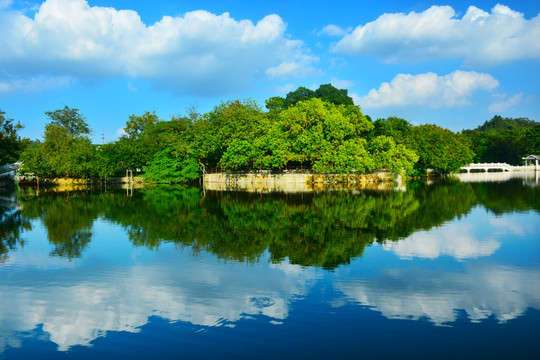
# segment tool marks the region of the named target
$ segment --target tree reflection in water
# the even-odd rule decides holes
[[[90,193],[86,192],[40,193],[38,197],[32,189],[18,191],[19,210],[1,206],[0,260],[5,260],[9,252],[23,245],[23,231],[31,229],[31,222],[39,218],[47,230],[48,240],[53,246],[52,255],[70,258],[80,257],[92,239],[92,227],[95,220],[101,218],[124,227],[133,245],[156,249],[164,242],[172,242],[181,247],[190,247],[194,253],[205,250],[223,259],[255,263],[268,250],[272,262],[278,263],[287,258],[294,264],[332,269],[362,255],[365,247],[375,242],[398,241],[420,230],[427,230],[466,214],[477,204],[497,214],[516,211],[540,210],[539,187],[528,187],[517,179],[502,183],[463,183],[456,179],[450,178],[432,184],[410,183],[406,192],[384,191],[346,191],[298,194],[229,192],[208,191],[203,195],[200,189],[178,186],[147,187],[137,191],[130,198],[123,192]]]

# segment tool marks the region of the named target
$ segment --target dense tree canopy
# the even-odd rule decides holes
[[[314,91],[304,87],[300,87],[297,89],[288,93],[285,98],[277,97],[272,97],[266,101],[266,107],[270,110],[282,110],[292,106],[301,101],[309,100],[315,98],[321,99],[323,101],[337,105],[354,105],[352,98],[348,96],[348,91],[344,89],[338,89],[330,84],[324,84]]]
[[[442,173],[449,173],[458,171],[461,167],[472,163],[474,153],[471,151],[468,139],[460,134],[456,134],[449,130],[440,127],[436,125],[428,125],[413,126],[410,137],[404,142],[419,155],[419,159],[415,166],[418,174],[422,174],[428,169],[432,169],[437,172]]]
[[[67,105],[64,109],[53,111],[48,111],[45,113],[50,120],[45,127],[44,142],[36,142],[26,149],[21,156],[25,171],[30,171],[39,176],[50,177],[64,176],[71,177],[84,177],[93,175],[97,169],[94,168],[95,152],[95,146],[91,144],[89,137],[91,130],[83,116],[79,114],[78,109],[70,109]]]
[[[19,122],[15,123],[13,119],[7,118],[5,116],[5,112],[0,109],[0,166],[8,163],[12,163],[18,160],[21,149],[23,145],[18,133],[23,127]]]
[[[474,161],[482,163],[489,162],[503,162],[519,166],[522,162],[522,158],[532,154],[540,154],[540,123],[535,121],[524,118],[503,118],[500,116],[495,116],[490,120],[473,130],[467,130],[463,133],[469,138],[472,143],[472,148],[475,153]]]
[[[538,126],[540,123],[530,119],[526,118],[504,118],[499,115],[495,115],[491,120],[485,121],[483,125],[478,126],[475,130],[480,131],[497,131],[510,130]]]
[[[82,137],[91,134],[91,130],[84,117],[80,113],[79,115],[79,110],[75,108],[71,109],[66,105],[63,109],[59,109],[54,111],[46,111],[45,113],[51,121],[49,125],[54,126],[65,129],[68,134],[75,137]]]
[[[24,164],[24,171],[33,172],[42,177],[68,176],[72,177],[109,176],[124,174],[127,169],[145,174],[148,181],[161,183],[180,182],[196,179],[204,172],[219,169],[227,171],[253,170],[308,169],[321,173],[363,173],[375,170],[385,170],[412,175],[423,175],[430,169],[442,174],[458,171],[463,166],[473,162],[505,162],[519,165],[523,156],[540,153],[540,123],[525,118],[513,119],[497,116],[475,129],[456,133],[438,126],[428,124],[416,126],[396,116],[374,121],[353,103],[346,90],[340,90],[329,84],[323,84],[316,91],[301,87],[284,97],[273,97],[267,100],[265,110],[252,100],[239,100],[224,102],[203,115],[191,108],[186,116],[175,116],[168,120],[159,119],[154,111],[128,117],[122,138],[109,144],[93,145],[90,140],[91,128],[77,109],[67,107],[45,113],[49,121],[46,125],[43,140],[23,144],[17,135],[20,125],[4,117],[4,112],[0,111],[0,158],[4,163],[16,160],[22,148],[27,147],[20,157]]]

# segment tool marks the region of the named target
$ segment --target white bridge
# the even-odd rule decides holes
[[[502,172],[525,171],[531,171],[540,170],[540,166],[539,168],[538,165],[518,166],[513,166],[506,163],[474,163],[467,166],[461,167],[462,172],[470,173],[471,172]]]

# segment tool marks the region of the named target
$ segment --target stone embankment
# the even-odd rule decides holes
[[[40,179],[39,184],[45,186],[49,185],[54,186],[57,190],[61,191],[65,189],[73,190],[85,188],[88,186],[95,186],[112,185],[125,187],[127,186],[137,188],[143,187],[143,177],[135,177],[131,178],[127,177],[115,177],[106,180],[100,179],[82,179],[64,178]],[[16,176],[14,180],[20,184],[18,185],[37,185],[37,179],[33,176]]]
[[[206,174],[202,177],[205,190],[275,191],[292,192],[300,192],[319,191],[336,189],[402,189],[403,185],[401,176],[388,172],[380,172],[368,174],[352,174],[348,175],[334,174],[292,173],[276,173],[255,172],[251,173],[218,173]]]

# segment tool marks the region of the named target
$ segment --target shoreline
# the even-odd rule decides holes
[[[229,191],[227,190],[261,191],[304,192],[316,191],[320,191],[332,189],[370,189],[385,190],[396,189],[401,190],[405,189],[403,177],[393,172],[380,172],[365,174],[319,174],[307,172],[305,173],[292,173],[284,172],[280,173],[262,172],[230,173],[225,172],[208,174],[203,175],[202,182],[204,189],[208,190]]]

